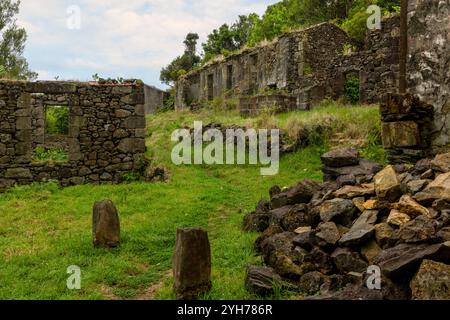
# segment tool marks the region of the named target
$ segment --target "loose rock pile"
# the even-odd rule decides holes
[[[260,201],[255,211],[245,217],[244,230],[252,232],[263,232],[255,244],[255,249],[263,256],[266,267],[249,267],[246,284],[248,290],[259,295],[271,295],[274,291],[274,286],[286,287],[317,299],[384,299],[388,300],[429,299],[450,299],[450,154],[439,155],[434,159],[423,159],[414,166],[400,165],[383,167],[361,158],[355,150],[341,149],[323,155],[325,182],[321,183],[305,180],[293,187],[283,190],[276,186],[270,189],[270,201]],[[376,279],[368,270],[377,270],[381,270],[381,289],[377,290],[367,284]]]

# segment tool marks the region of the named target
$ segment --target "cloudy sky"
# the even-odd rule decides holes
[[[159,80],[159,70],[175,57],[183,52],[183,39],[188,32],[198,32],[202,42],[210,31],[225,22],[230,23],[236,20],[239,14],[247,14],[252,12],[263,13],[267,5],[277,2],[277,0],[22,0],[19,24],[26,28],[28,35],[25,55],[30,65],[31,69],[39,73],[39,80],[52,79],[56,77],[67,80],[91,80],[93,74],[97,73],[103,77],[139,78],[152,85],[163,87]],[[80,19],[77,18],[77,7],[80,11]],[[76,27],[79,19],[81,27]]]

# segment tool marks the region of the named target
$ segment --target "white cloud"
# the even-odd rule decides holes
[[[47,70],[51,73],[65,77],[72,74],[80,78],[89,78],[91,74],[105,72],[110,76],[119,75],[137,76],[152,84],[158,84],[158,75],[160,69],[183,51],[183,39],[188,32],[198,32],[202,42],[211,30],[226,22],[230,23],[237,19],[238,15],[253,12],[262,13],[268,4],[276,2],[275,0],[224,0],[220,1],[196,0],[77,0],[22,0],[19,23],[27,29],[29,37],[26,54],[31,68]],[[71,5],[78,5],[81,10],[81,30],[69,30],[66,25],[67,17],[66,9]]]

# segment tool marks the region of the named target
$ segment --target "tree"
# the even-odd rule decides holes
[[[202,44],[204,52],[204,62],[208,61],[214,57],[221,54],[226,54],[241,49],[248,41],[251,30],[254,25],[254,21],[259,17],[255,14],[250,14],[249,16],[241,15],[235,23],[231,27],[227,24],[223,24],[219,29],[214,29],[207,37],[207,42]]]
[[[173,83],[176,82],[179,77],[185,74],[191,70],[197,65],[198,65],[201,59],[196,52],[197,42],[199,38],[198,34],[194,33],[189,33],[184,40],[185,50],[183,55],[176,58],[167,66],[161,70],[160,76],[160,80],[164,83],[170,86],[173,86]]]
[[[38,75],[34,72],[30,71],[27,61],[23,56],[27,35],[25,29],[17,26],[17,20],[15,17],[19,12],[20,0],[16,1],[10,0],[0,0],[0,31],[1,35],[0,46],[0,76],[4,78],[28,80],[34,80]]]

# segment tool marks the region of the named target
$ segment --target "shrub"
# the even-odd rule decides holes
[[[358,78],[354,77],[352,77],[346,81],[345,88],[345,94],[348,101],[353,104],[357,104],[360,100],[360,82]]]
[[[66,106],[46,106],[46,131],[48,134],[61,135],[67,135],[69,130],[69,108]]]

